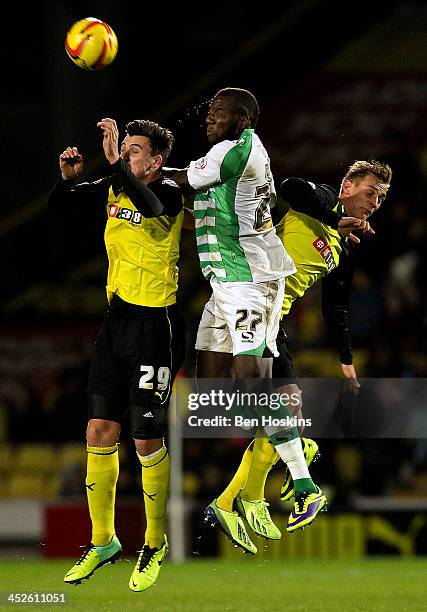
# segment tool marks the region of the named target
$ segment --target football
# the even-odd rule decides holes
[[[97,18],[89,17],[78,21],[72,25],[67,33],[65,41],[65,49],[68,56],[76,65],[85,70],[99,70],[111,64],[117,55],[118,47],[118,41],[116,35],[111,27],[105,22]]]

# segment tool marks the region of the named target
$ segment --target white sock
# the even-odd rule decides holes
[[[311,479],[299,436],[290,441],[282,443],[276,446],[275,449],[288,468],[294,481],[300,479]]]

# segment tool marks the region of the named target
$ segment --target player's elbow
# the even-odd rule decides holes
[[[299,187],[306,182],[302,179],[295,177],[289,177],[280,183],[279,192],[280,195],[284,200],[289,201],[289,198],[293,198],[295,194],[295,190],[299,188]]]

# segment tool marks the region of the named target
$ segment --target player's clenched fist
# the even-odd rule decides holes
[[[76,178],[83,170],[83,158],[76,147],[67,147],[67,149],[62,152],[59,157],[59,163],[63,180],[68,180]]]

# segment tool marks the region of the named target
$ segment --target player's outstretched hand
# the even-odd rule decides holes
[[[67,147],[67,149],[62,152],[59,157],[59,162],[62,178],[65,180],[71,180],[76,178],[82,172],[83,168],[83,158],[76,147]]]
[[[101,128],[103,132],[103,147],[106,159],[112,164],[116,163],[120,157],[118,144],[119,138],[119,131],[115,120],[110,118],[105,118],[97,123],[97,127]]]
[[[356,230],[360,231],[367,235],[372,235],[376,233],[371,227],[369,223],[365,220],[352,217],[344,217],[339,220],[338,226],[338,231],[341,236],[347,237],[356,244],[360,244],[360,239],[355,235],[352,232]]]

